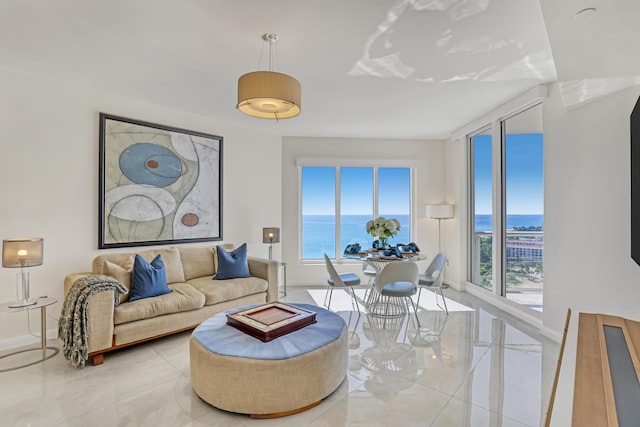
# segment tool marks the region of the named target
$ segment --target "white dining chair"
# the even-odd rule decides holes
[[[441,252],[436,255],[424,273],[419,275],[419,282],[418,280],[419,289],[417,303],[419,308],[421,293],[423,286],[434,291],[437,306],[448,314],[448,310],[442,288],[443,282],[444,270],[446,263],[446,254]],[[444,307],[440,306],[438,302],[438,289],[442,298]]]
[[[416,264],[412,262],[405,262],[398,261],[387,263],[377,277],[375,283],[376,301],[372,304],[375,313],[381,313],[386,318],[392,316],[399,316],[409,312],[409,300],[413,308],[418,326],[420,326],[420,322],[417,314],[417,307],[415,306],[411,297],[416,294],[418,281],[418,268]],[[379,311],[381,305],[384,310],[383,312]]]
[[[352,287],[360,285],[361,281],[359,276],[357,274],[349,272],[345,273],[337,273],[336,269],[326,253],[324,255],[327,272],[329,273],[327,292],[325,295],[324,304],[327,309],[330,309],[333,290],[336,287],[343,287],[347,289],[351,296],[352,304],[354,311],[360,312],[354,291]],[[329,301],[327,302],[327,296]]]

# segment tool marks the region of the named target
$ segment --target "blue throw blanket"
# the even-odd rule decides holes
[[[74,367],[84,367],[88,357],[88,334],[87,309],[90,296],[98,292],[114,290],[114,304],[118,305],[120,301],[120,295],[126,293],[127,289],[123,284],[112,277],[104,275],[90,275],[79,278],[75,281],[65,298],[58,326],[58,334],[63,343],[63,353],[65,358],[70,361]]]

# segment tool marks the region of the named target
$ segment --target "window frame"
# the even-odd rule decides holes
[[[378,216],[378,171],[382,168],[405,168],[409,170],[409,234],[411,241],[415,241],[417,230],[417,211],[416,206],[417,182],[416,178],[418,163],[414,160],[390,159],[332,159],[310,158],[300,158],[296,160],[298,183],[298,205],[297,209],[298,223],[298,230],[297,259],[300,264],[316,264],[322,259],[316,258],[303,259],[303,220],[302,209],[303,205],[302,184],[302,171],[304,167],[336,167],[335,217],[337,218],[335,226],[335,254],[328,254],[331,259],[337,262],[350,262],[351,260],[341,258],[340,237],[340,214],[341,210],[340,195],[340,168],[373,168],[373,217]]]
[[[467,246],[467,264],[466,279],[469,284],[483,292],[487,292],[507,301],[507,251],[505,235],[506,207],[507,203],[506,192],[507,187],[506,178],[506,121],[526,111],[540,106],[544,103],[545,97],[539,97],[531,100],[490,121],[465,135],[467,156],[468,186],[467,199],[468,203]],[[474,255],[475,213],[475,179],[473,138],[489,131],[492,136],[492,244],[492,265],[493,287],[489,290],[473,282]],[[526,306],[517,305],[525,310],[530,310]]]

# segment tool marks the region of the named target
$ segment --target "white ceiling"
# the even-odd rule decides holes
[[[62,81],[107,93],[111,93],[283,136],[310,136],[425,139],[441,138],[534,85],[559,79],[565,105],[570,107],[640,82],[640,56],[634,44],[639,40],[640,26],[634,25],[640,15],[640,2],[629,0],[592,0],[570,1],[546,0],[280,0],[83,0],[1,0],[0,5],[0,68]],[[247,117],[235,109],[237,78],[245,72],[268,69],[268,48],[259,37],[266,32],[279,34],[275,70],[294,76],[302,84],[302,112],[297,118],[276,121]],[[575,11],[594,5],[598,12],[583,19],[574,19]]]

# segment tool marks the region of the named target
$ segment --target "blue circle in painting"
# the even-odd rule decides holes
[[[121,154],[119,160],[119,165],[122,172],[128,179],[137,184],[159,187],[165,187],[172,184],[178,180],[182,173],[182,166],[180,160],[176,154],[167,148],[160,145],[149,143],[140,143],[129,146]]]

